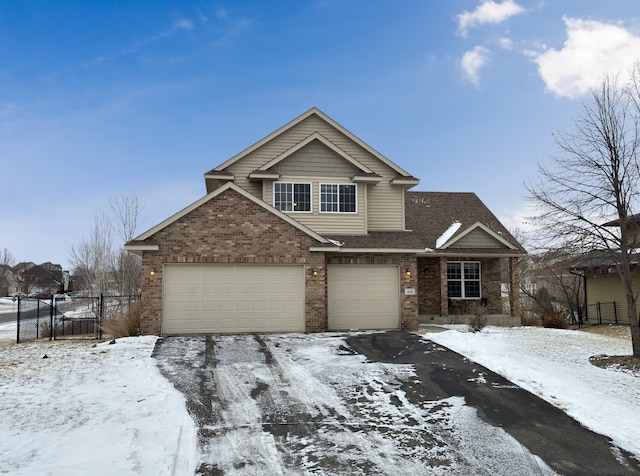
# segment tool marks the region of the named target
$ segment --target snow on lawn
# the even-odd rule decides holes
[[[0,473],[15,475],[172,475],[193,474],[198,459],[195,426],[185,407],[183,396],[161,376],[154,360],[150,356],[156,337],[118,339],[113,345],[91,341],[47,341],[15,343],[16,326],[12,324],[0,325]]]
[[[488,327],[479,333],[468,332],[465,326],[449,326],[451,330],[439,333],[426,333],[425,337],[457,352],[501,375],[563,410],[586,427],[598,433],[608,436],[619,446],[640,457],[640,438],[638,438],[640,425],[640,376],[624,370],[603,369],[590,364],[589,357],[596,355],[630,355],[632,350],[630,340],[577,331],[549,329],[534,327],[504,328]]]
[[[5,313],[16,312],[17,310],[17,299],[15,302],[12,298],[8,297],[0,297],[0,313]]]

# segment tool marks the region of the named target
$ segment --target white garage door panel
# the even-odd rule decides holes
[[[304,332],[304,266],[248,265],[182,264],[165,265],[163,280],[164,289],[162,330],[163,334],[222,333],[240,332]]]
[[[328,305],[329,317],[329,330],[362,329],[395,329],[399,327],[399,268],[395,266],[351,265],[328,265]]]

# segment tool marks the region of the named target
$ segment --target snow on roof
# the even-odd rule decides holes
[[[455,220],[449,227],[436,241],[436,249],[438,249],[448,242],[451,237],[458,231],[461,226],[461,222]]]

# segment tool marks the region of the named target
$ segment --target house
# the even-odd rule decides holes
[[[624,284],[620,272],[621,257],[620,250],[612,249],[610,250],[594,250],[583,257],[570,269],[573,273],[582,277],[587,322],[593,324],[600,323],[629,323],[628,308]],[[603,227],[619,228],[624,223],[626,240],[629,252],[630,264],[632,276],[632,288],[637,296],[640,286],[640,257],[638,253],[640,241],[640,214],[627,216],[624,220],[618,219],[604,223]]]
[[[65,273],[62,269],[61,265],[48,262],[38,265],[32,262],[22,262],[13,267],[14,286],[16,290],[28,293],[32,291],[40,291],[53,294],[53,293],[66,291],[63,286]]]
[[[142,332],[161,335],[254,332],[315,332],[357,329],[418,329],[420,315],[446,315],[483,303],[490,313],[502,313],[501,286],[501,263],[508,262],[510,288],[515,290],[509,311],[517,314],[518,259],[527,252],[473,193],[410,192],[420,181],[317,109],[313,108],[205,174],[206,195],[125,245],[128,251],[142,255]]]

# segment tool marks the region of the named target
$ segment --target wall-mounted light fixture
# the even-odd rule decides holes
[[[318,274],[318,270],[317,268],[313,268],[312,270],[312,274],[313,276],[317,276]]]
[[[156,270],[155,269],[153,266],[150,270],[150,274],[151,276],[155,275]]]
[[[411,272],[410,269],[406,269],[405,274],[406,277],[410,277],[411,276]]]

